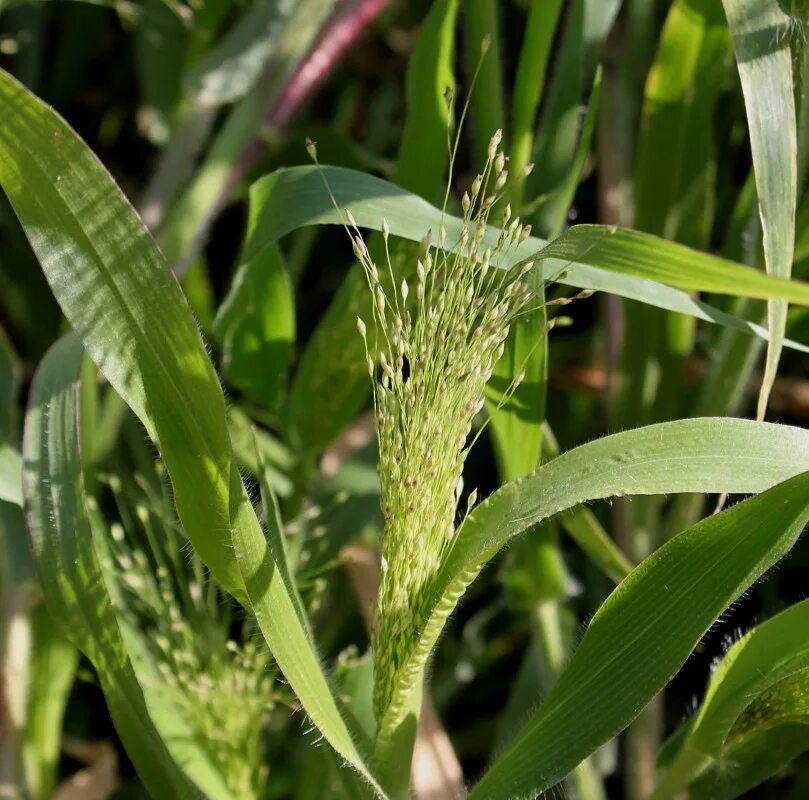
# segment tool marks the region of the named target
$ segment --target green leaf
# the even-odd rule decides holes
[[[440,189],[444,184],[444,175],[447,162],[447,137],[449,113],[445,95],[446,88],[454,88],[453,62],[455,46],[455,24],[458,8],[458,0],[437,0],[432,6],[422,26],[417,43],[408,65],[406,80],[406,93],[407,115],[393,181],[427,200],[437,201]]]
[[[784,679],[809,667],[809,641],[805,635],[809,624],[809,601],[804,601],[789,608],[751,630],[729,650],[713,674],[700,711],[689,727],[688,733],[678,753],[666,771],[656,793],[657,798],[673,797],[715,762],[720,760],[728,737],[735,723],[754,698]]]
[[[52,616],[72,643],[88,656],[97,670],[116,729],[148,789],[157,796],[196,797],[199,791],[189,779],[213,797],[224,798],[231,796],[201,755],[184,763],[185,775],[156,724],[159,717],[170,720],[177,716],[171,709],[157,709],[151,705],[130,661],[95,552],[85,504],[79,448],[77,385],[83,350],[74,336],[63,338],[50,349],[37,372],[31,393],[24,440],[26,512],[34,556]]]
[[[756,732],[730,747],[722,762],[699,778],[690,789],[689,800],[735,800],[783,769],[794,759],[809,749],[809,724],[785,724]]]
[[[753,788],[786,767],[795,758],[809,749],[809,671],[803,670],[779,682],[753,700],[734,725],[721,756],[689,786],[689,797],[693,800],[732,800]],[[670,739],[661,753],[659,761],[661,766],[667,766],[692,727],[689,722]]]
[[[502,357],[498,360],[486,389],[486,399],[491,428],[491,434],[501,482],[511,480],[531,472],[540,463],[547,382],[547,352],[546,315],[544,305],[522,315],[512,324]],[[543,298],[542,280],[532,271],[528,276],[533,291]],[[515,388],[511,385],[520,372],[524,372],[523,381]]]
[[[770,278],[750,268],[646,234],[607,226],[585,225],[573,227],[551,245],[533,236],[510,250],[505,266],[532,258],[539,259],[545,279],[580,288],[607,292],[766,337],[766,331],[760,326],[738,319],[671,287],[677,286],[688,291],[703,289],[733,295],[763,298],[783,296],[803,305],[809,304],[809,285]],[[245,258],[250,258],[285,234],[307,225],[343,224],[342,216],[335,209],[323,182],[325,178],[339,208],[350,208],[359,226],[381,231],[383,219],[387,219],[392,235],[419,242],[429,230],[436,236],[443,220],[448,242],[457,241],[462,227],[460,219],[446,215],[420,198],[388,182],[366,174],[335,167],[298,167],[276,171],[251,186],[250,201],[255,223],[245,247]],[[365,277],[359,272],[349,277],[348,298],[363,290]],[[497,231],[491,228],[486,235],[496,240]],[[790,343],[795,349],[808,351],[802,344]],[[362,362],[355,368],[364,374]]]
[[[602,225],[579,225],[569,230],[539,253],[538,258],[583,263],[602,269],[638,277],[691,291],[702,291],[761,299],[784,298],[801,305],[809,305],[809,284],[770,277],[743,265],[638,231]]]
[[[677,0],[669,10],[661,35],[656,56],[646,82],[641,123],[636,180],[636,225],[639,229],[696,247],[708,246],[714,210],[715,157],[714,128],[715,106],[725,82],[730,48],[730,38],[720,5],[712,0]]]
[[[304,452],[318,451],[331,443],[344,427],[361,412],[370,388],[362,341],[357,333],[356,316],[369,318],[369,296],[366,278],[360,266],[355,263],[350,269],[330,306],[320,320],[302,355],[290,392],[290,436],[295,445]]]
[[[478,2],[464,4],[464,46],[468,75],[477,75],[474,85],[470,87],[470,105],[473,129],[475,164],[484,164],[487,159],[488,144],[495,131],[504,129],[503,79],[497,0],[478,0]],[[519,91],[514,89],[514,102],[519,96]],[[502,146],[503,151],[508,150],[507,146]]]
[[[273,560],[277,566],[292,602],[301,625],[314,647],[314,639],[302,600],[298,591],[294,576],[290,568],[283,525],[276,496],[272,487],[259,445],[258,440],[254,435],[254,447],[258,464],[258,476],[261,495],[262,517],[268,543],[272,554]]]
[[[159,444],[174,483],[176,504],[189,536],[225,588],[238,593],[241,582],[223,536],[212,535],[210,520],[226,521],[221,508],[227,508],[228,486],[217,473],[230,474],[230,451],[220,386],[179,287],[165,266],[147,232],[109,175],[60,117],[36,100],[4,72],[0,76],[0,101],[10,117],[0,134],[0,180],[28,236],[57,300],[90,354],[115,389],[141,419],[151,437]],[[158,383],[149,391],[144,375]],[[194,488],[207,485],[211,491],[201,493]],[[164,349],[156,343],[165,340],[172,344]]]
[[[596,71],[586,108],[586,112],[579,131],[577,142],[570,165],[564,177],[556,188],[554,202],[544,213],[546,229],[551,240],[556,237],[565,229],[570,209],[573,205],[576,192],[583,176],[590,152],[598,115],[602,76],[600,66]]]
[[[327,0],[303,0],[292,4],[261,3],[245,13],[258,28],[245,31],[251,39],[259,32],[255,45],[264,61],[257,83],[230,110],[190,183],[169,210],[159,236],[160,247],[177,272],[181,273],[197,253],[212,218],[233,188],[230,183],[239,172],[238,162],[250,142],[257,136],[266,114],[283,89],[284,83],[311,45],[332,9],[332,3]],[[198,74],[207,81],[199,87],[204,99],[209,85],[211,102],[217,102],[234,87],[240,92],[245,88],[238,80],[233,83],[235,65],[228,50],[219,52]],[[255,53],[251,47],[242,53],[234,44],[234,58],[238,64],[241,54],[250,60]],[[205,112],[195,107],[187,121],[193,128],[196,117]],[[253,15],[261,16],[266,21],[263,28]],[[247,73],[256,66],[252,61]]]
[[[581,120],[580,115],[581,100],[593,82],[599,47],[609,31],[621,4],[621,0],[574,0],[567,16],[546,104],[541,115],[533,158],[538,167],[530,177],[526,191],[526,199],[532,201],[537,197],[541,202],[535,216],[536,229],[545,235],[552,231],[567,212],[569,204],[568,179],[575,160]]]
[[[188,42],[188,27],[173,5],[159,0],[144,0],[141,4],[141,17],[135,37],[135,52],[137,63],[137,71],[145,113],[144,118],[147,135],[153,144],[162,145],[168,141],[181,98],[181,75]]]
[[[521,214],[525,182],[520,176],[526,165],[530,162],[533,148],[535,119],[545,85],[545,79],[551,48],[563,5],[562,0],[532,0],[527,20],[516,73],[512,101],[510,171],[517,181],[510,194],[512,205]]]
[[[229,410],[228,417],[229,429],[234,455],[240,467],[257,479],[262,473],[272,487],[274,492],[281,497],[290,497],[294,488],[290,475],[295,463],[291,453],[282,443],[267,431],[255,427],[252,421],[243,410],[234,405]],[[256,454],[257,446],[260,459]]]
[[[372,776],[335,702],[325,676],[276,567],[232,455],[221,388],[180,288],[144,227],[111,178],[67,124],[8,75],[0,71],[0,103],[9,115],[0,132],[0,183],[9,196],[62,309],[106,378],[139,418],[159,448],[171,479],[177,511],[188,537],[221,584],[253,610],[276,661],[309,714],[335,749],[373,784]]]
[[[665,544],[631,573],[597,611],[571,661],[554,688],[511,745],[475,787],[469,797],[493,800],[533,795],[553,785],[586,756],[626,726],[678,670],[718,615],[763,573],[787,553],[801,533],[809,517],[809,473],[796,476],[697,525]],[[586,714],[587,726],[580,725]]]
[[[457,532],[432,583],[429,609],[421,626],[421,636],[401,665],[399,686],[381,729],[393,729],[400,723],[399,714],[446,621],[471,581],[508,540],[526,531],[547,518],[585,502],[615,496],[692,492],[718,492],[739,493],[758,492],[809,468],[809,430],[732,419],[708,418],[663,423],[608,436],[573,449],[544,465],[529,476],[505,485],[468,514]]]
[[[235,102],[252,90],[265,72],[268,63],[275,62],[272,83],[280,84],[288,75],[294,64],[289,62],[305,50],[310,42],[300,44],[294,41],[295,35],[305,38],[310,34],[305,28],[310,25],[319,26],[331,10],[331,4],[323,0],[304,0],[300,3],[258,2],[249,5],[216,44],[193,68],[184,78],[185,90],[199,103],[207,107],[215,107]]]
[[[787,279],[791,273],[794,247],[797,182],[797,138],[788,19],[777,0],[722,0],[732,35],[745,102],[762,227],[766,271],[773,276]],[[776,376],[786,325],[788,305],[783,299],[768,304],[770,339],[756,416],[763,419],[772,385]]]
[[[558,517],[560,525],[593,562],[614,582],[618,582],[629,574],[634,566],[610,537],[592,512],[585,505],[578,505]],[[556,458],[560,453],[559,446],[553,433],[546,423],[543,427],[543,441],[546,458]]]
[[[229,291],[216,316],[213,331],[222,347],[223,371],[230,382],[265,408],[274,409],[279,403],[285,375],[295,335],[295,316],[293,292],[280,249],[270,246],[240,266]]]

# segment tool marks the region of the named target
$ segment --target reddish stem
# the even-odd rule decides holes
[[[323,29],[295,70],[265,119],[266,123],[277,130],[283,130],[308,97],[323,83],[348,48],[385,7],[390,0],[347,0],[335,13]]]

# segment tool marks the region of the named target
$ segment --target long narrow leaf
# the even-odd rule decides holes
[[[692,492],[760,492],[809,468],[809,432],[795,428],[730,419],[710,418],[663,423],[608,436],[566,452],[525,478],[506,484],[470,513],[456,533],[452,544],[433,582],[431,610],[422,623],[420,638],[400,667],[400,684],[382,727],[394,729],[401,723],[400,714],[407,694],[413,691],[413,676],[420,673],[449,615],[482,568],[509,539],[524,532],[545,519],[587,501],[615,496]]]
[[[35,559],[51,614],[72,643],[88,656],[95,666],[116,728],[144,783],[155,796],[196,797],[201,789],[214,798],[230,798],[228,790],[203,756],[180,731],[176,711],[164,705],[151,705],[129,659],[104,581],[93,544],[85,504],[79,448],[77,384],[83,353],[79,341],[71,336],[57,342],[40,365],[32,390],[24,437],[26,515]],[[159,718],[173,728],[172,752],[163,736],[170,731],[156,727]],[[184,753],[184,763],[177,762],[177,751]]]
[[[7,117],[0,131],[0,182],[11,200],[60,305],[99,368],[141,421],[161,452],[171,478],[177,510],[189,538],[224,587],[254,611],[276,661],[317,726],[336,750],[372,783],[373,778],[337,705],[322,669],[275,564],[232,455],[221,388],[179,286],[140,220],[105,170],[65,122],[9,76],[0,71],[0,104]]]
[[[766,339],[767,333],[762,327],[731,316],[672,287],[676,286],[689,291],[700,289],[750,297],[787,297],[793,302],[809,305],[809,285],[774,279],[727,260],[637,232],[603,226],[575,226],[544,250],[546,242],[533,236],[509,251],[506,265],[539,256],[544,278],[575,287],[607,292],[752,333]],[[392,235],[419,242],[429,230],[435,239],[442,222],[447,230],[447,243],[458,242],[462,225],[460,219],[445,214],[419,197],[383,180],[359,172],[333,167],[298,167],[277,171],[257,181],[251,188],[251,225],[244,258],[249,258],[287,233],[308,225],[330,225],[343,223],[323,183],[325,179],[339,207],[350,209],[359,226],[381,231],[383,220],[387,219]],[[497,233],[493,228],[488,235],[496,239]],[[355,285],[362,286],[362,274]],[[790,345],[806,351],[803,345]]]
[[[458,0],[437,0],[427,15],[407,71],[406,94],[408,112],[394,177],[395,182],[428,199],[437,200],[447,161],[447,135],[449,114],[445,91],[454,86],[455,21],[458,9]]]
[[[664,545],[632,572],[598,610],[565,672],[520,734],[473,790],[469,799],[506,800],[528,796],[549,788],[592,751],[628,725],[680,667],[718,615],[754,581],[791,549],[809,519],[809,473],[803,473],[704,521]]]
[[[794,247],[797,182],[797,132],[787,18],[777,0],[723,0],[733,39],[746,107],[762,228],[766,271],[773,276],[788,278],[791,273]],[[775,379],[785,331],[788,306],[784,300],[776,300],[768,305],[769,328],[771,336],[757,410],[758,417],[763,419],[772,385]]]

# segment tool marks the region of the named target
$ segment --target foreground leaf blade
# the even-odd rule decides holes
[[[98,367],[137,416],[160,449],[172,482],[176,506],[186,533],[222,586],[253,610],[276,661],[317,726],[335,749],[373,784],[371,772],[341,714],[318,659],[295,612],[294,605],[280,577],[232,455],[222,391],[182,292],[140,220],[105,170],[66,123],[7,74],[0,71],[0,104],[8,114],[0,132],[0,183],[9,196],[60,305]]]
[[[803,473],[696,525],[663,546],[632,572],[596,613],[570,663],[542,705],[515,740],[470,794],[470,798],[512,798],[535,793],[553,785],[581,760],[632,721],[646,703],[669,681],[719,614],[755,580],[789,551],[809,519],[809,473]],[[580,725],[585,714],[589,723]]]
[[[178,284],[165,267],[149,235],[117,187],[92,154],[60,118],[36,100],[8,75],[0,72],[0,102],[7,118],[0,132],[0,181],[24,227],[58,302],[89,353],[121,397],[134,409],[161,450],[174,483],[176,505],[193,543],[225,588],[238,595],[241,582],[223,536],[213,536],[211,522],[226,526],[227,484],[221,477],[230,473],[230,453],[221,389]],[[148,390],[143,376],[157,383]],[[209,492],[196,492],[197,486],[209,486]],[[170,342],[170,347],[160,348],[157,342]]]
[[[482,569],[509,539],[531,529],[543,520],[585,502],[616,496],[698,492],[750,493],[762,491],[809,468],[809,430],[728,418],[706,418],[663,423],[608,436],[566,452],[526,477],[505,485],[472,511],[456,533],[452,545],[434,579],[430,611],[422,623],[420,636],[400,668],[400,684],[382,727],[395,728],[401,723],[401,713],[413,684],[413,676],[420,673],[446,621],[463,594]]]

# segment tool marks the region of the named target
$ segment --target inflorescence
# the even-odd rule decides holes
[[[506,156],[498,148],[503,135],[498,131],[489,143],[487,164],[462,197],[463,224],[451,239],[442,223],[435,243],[429,233],[423,240],[412,281],[394,275],[388,244],[390,232],[387,222],[383,223],[385,275],[381,273],[348,210],[346,214],[356,256],[364,268],[372,296],[375,338],[360,317],[356,325],[366,344],[367,367],[373,383],[384,525],[382,544],[382,577],[373,642],[375,657],[375,708],[380,716],[390,702],[398,667],[408,654],[426,611],[426,591],[454,534],[464,461],[471,446],[470,435],[474,418],[484,408],[483,390],[504,348],[512,320],[526,308],[533,295],[528,280],[533,261],[505,270],[510,251],[530,236],[530,227],[514,217],[508,204],[500,211],[501,197],[509,179]],[[467,512],[475,502],[474,491],[467,500]],[[524,377],[518,374],[511,391]],[[493,216],[497,227],[488,227]]]

